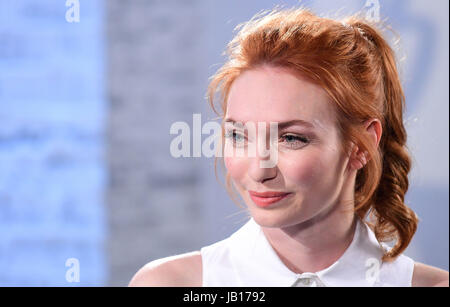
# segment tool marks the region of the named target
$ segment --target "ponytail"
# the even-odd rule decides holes
[[[383,261],[392,261],[407,248],[417,228],[418,218],[412,209],[404,203],[404,198],[409,186],[408,174],[411,168],[411,159],[406,146],[407,135],[403,122],[403,112],[405,105],[405,98],[399,77],[393,50],[378,32],[368,24],[358,21],[351,24],[358,30],[361,36],[374,46],[381,61],[384,98],[383,103],[383,131],[379,146],[382,157],[382,171],[378,186],[370,201],[372,208],[371,214],[375,219],[374,223],[368,222],[379,242],[397,238],[397,242],[392,249],[383,256]]]

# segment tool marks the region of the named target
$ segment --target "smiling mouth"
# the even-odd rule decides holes
[[[249,193],[250,197],[257,206],[262,207],[264,208],[276,203],[284,199],[288,196],[292,194],[293,193],[287,192],[261,192],[249,191]]]

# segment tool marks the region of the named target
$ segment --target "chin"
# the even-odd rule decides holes
[[[285,227],[300,223],[302,219],[295,215],[293,215],[288,212],[279,212],[268,210],[267,211],[258,209],[255,209],[250,212],[252,217],[256,223],[263,227],[272,228],[278,228]]]

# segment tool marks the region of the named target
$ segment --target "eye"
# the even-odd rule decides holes
[[[227,130],[225,134],[225,138],[231,139],[234,143],[243,143],[245,139],[245,136],[239,133],[238,134],[236,130]]]
[[[288,147],[292,148],[296,148],[309,143],[310,141],[307,137],[299,135],[287,134],[286,134],[282,136],[281,137],[280,139],[284,140]]]

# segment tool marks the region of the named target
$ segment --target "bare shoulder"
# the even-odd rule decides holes
[[[441,269],[418,262],[415,262],[413,275],[412,282],[412,287],[449,287],[449,272]]]
[[[202,263],[200,251],[195,251],[193,252],[167,257],[155,260],[150,262],[145,265],[134,275],[129,284],[130,287],[143,287],[147,286],[156,287],[160,286],[173,287],[200,287],[202,284]]]

